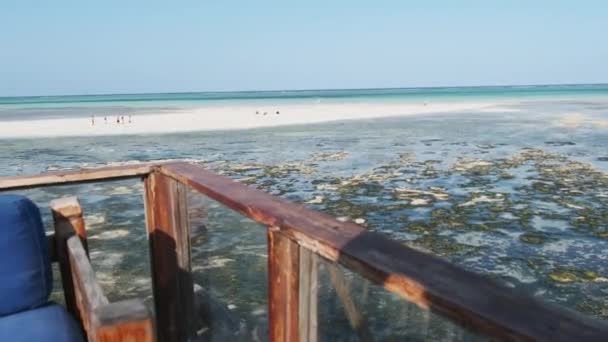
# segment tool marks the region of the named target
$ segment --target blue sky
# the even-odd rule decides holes
[[[578,0],[432,1],[325,1],[311,0],[298,2],[209,0],[189,1],[50,1],[0,0],[0,96],[30,95],[290,89],[401,87],[464,85],[579,83],[608,83],[608,0]]]

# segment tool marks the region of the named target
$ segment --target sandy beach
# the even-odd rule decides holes
[[[441,103],[416,104],[408,103],[376,103],[306,104],[283,104],[279,106],[265,106],[255,107],[250,105],[236,106],[204,106],[185,109],[177,109],[171,113],[159,113],[152,110],[148,113],[133,115],[131,124],[127,114],[124,118],[124,123],[116,123],[116,115],[108,116],[106,124],[103,116],[95,116],[95,125],[91,124],[91,117],[23,120],[24,121],[0,121],[0,138],[22,138],[72,136],[92,136],[138,134],[153,134],[216,130],[241,129],[326,122],[399,116],[407,116],[434,113],[462,112],[470,110],[494,112],[500,109],[497,102],[443,102]]]

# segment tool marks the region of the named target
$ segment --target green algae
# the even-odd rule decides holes
[[[564,268],[558,268],[551,271],[548,275],[549,278],[555,282],[560,283],[567,283],[589,281],[594,281],[601,277],[599,274],[593,271],[587,270],[579,270]]]
[[[537,233],[532,233],[528,232],[521,235],[520,234],[519,240],[525,243],[531,244],[535,244],[537,245],[545,243],[548,239],[548,238],[545,234]]]
[[[584,299],[577,301],[576,305],[576,309],[579,311],[592,316],[598,317],[605,320],[608,319],[608,303],[605,299],[601,300],[591,300],[582,298]]]
[[[426,250],[430,251],[441,256],[450,256],[468,254],[473,252],[479,249],[479,247],[472,246],[463,244],[445,239],[429,234],[427,234],[407,244],[410,244],[415,247],[420,247]]]
[[[579,278],[575,273],[565,270],[555,270],[548,274],[549,278],[555,282],[562,283],[569,283],[574,282],[579,280]]]
[[[536,258],[529,258],[531,259],[526,259],[526,263],[529,268],[536,271],[541,270],[547,263],[544,259]]]
[[[434,226],[425,222],[417,221],[413,221],[415,222],[410,222],[405,228],[405,230],[411,233],[422,234],[429,234],[434,230]]]
[[[396,158],[359,174],[310,173],[310,168],[318,169],[325,162],[336,162],[319,160],[314,164],[296,161],[276,166],[266,166],[261,169],[251,166],[241,167],[238,173],[233,170],[228,174],[247,178],[243,182],[255,184],[262,189],[287,196],[293,191],[302,187],[312,193],[301,195],[302,202],[321,195],[324,199],[318,208],[335,216],[351,219],[365,218],[368,229],[382,231],[399,230],[412,235],[401,235],[408,245],[453,260],[474,256],[471,260],[479,260],[479,256],[495,253],[500,257],[508,255],[514,249],[523,253],[521,267],[538,279],[546,279],[552,283],[571,286],[587,282],[601,283],[596,272],[565,268],[552,268],[549,258],[560,253],[561,244],[552,245],[561,240],[562,234],[603,239],[608,239],[608,176],[565,156],[536,149],[523,149],[509,157],[493,159],[473,159],[459,158],[454,165],[447,165],[438,160],[416,161],[412,153],[397,154]],[[456,242],[454,238],[465,232],[491,232],[487,238],[497,238],[497,248],[491,252],[484,252],[485,247],[478,247]],[[546,232],[539,231],[537,219],[564,221],[564,225]],[[473,261],[474,267],[497,269],[494,265],[479,266],[488,261]],[[510,278],[499,268],[497,280],[508,282]]]
[[[432,226],[446,228],[451,229],[455,229],[464,228],[466,225],[466,218],[462,217],[453,211],[441,208],[432,210],[430,217],[430,221]]]
[[[499,174],[499,178],[502,180],[511,180],[516,178],[515,176],[505,171],[501,171]]]

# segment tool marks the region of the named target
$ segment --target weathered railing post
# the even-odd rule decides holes
[[[269,339],[274,342],[285,341],[287,342],[300,340],[299,325],[299,246],[288,238],[281,234],[278,228],[272,227],[268,227],[268,277],[269,299]]]
[[[110,303],[98,283],[93,269],[88,259],[87,254],[81,242],[77,237],[73,236],[67,242],[66,248],[70,262],[73,287],[80,319],[85,334],[89,342],[113,342],[118,341],[141,342],[151,342],[155,341],[153,317],[144,302],[139,299],[133,299]]]
[[[145,191],[146,223],[150,246],[150,255],[156,318],[157,334],[158,341],[186,341],[192,333],[193,297],[193,283],[191,275],[191,261],[189,227],[187,208],[186,186],[173,179],[153,170],[145,179]]]
[[[299,257],[300,261],[299,266],[299,325],[300,341],[316,342],[318,339],[318,289],[318,257],[305,247],[299,246]]]
[[[88,257],[88,250],[86,238],[86,230],[81,207],[76,197],[67,197],[54,200],[50,202],[50,206],[54,222],[55,238],[55,252],[59,264],[63,287],[66,306],[70,313],[77,316],[79,311],[78,310],[72,280],[70,264],[67,248],[67,240],[75,234],[79,236]]]
[[[301,340],[305,334],[294,329],[298,321],[300,328],[313,325],[300,323],[300,317],[307,317],[303,299],[298,297],[308,282],[302,279],[304,271],[294,272],[305,265],[302,254],[296,246],[307,246],[319,256],[340,264],[391,292],[425,309],[438,314],[462,326],[498,339],[569,341],[590,340],[605,341],[608,334],[608,324],[540,301],[513,291],[482,276],[460,268],[436,257],[411,248],[352,223],[340,222],[329,216],[266,194],[192,164],[174,163],[161,166],[146,165],[113,167],[88,170],[77,170],[30,176],[0,178],[0,191],[131,178],[146,176],[146,216],[150,238],[154,287],[160,341],[184,341],[189,331],[192,287],[185,206],[185,188],[177,183],[175,179],[261,224],[269,226],[281,224],[281,228],[269,228],[270,337],[274,340]],[[69,274],[65,267],[65,235],[69,230],[61,227],[72,227],[71,232],[79,231],[85,237],[84,226],[73,222],[67,214],[58,209],[53,212],[57,224],[56,235],[49,239],[58,247],[55,251],[57,259],[62,263],[62,275]],[[350,322],[363,322],[353,315]],[[115,315],[107,315],[112,322]],[[69,286],[64,277],[64,286]]]

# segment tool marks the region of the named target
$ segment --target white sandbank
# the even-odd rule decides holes
[[[91,125],[91,117],[46,119],[15,121],[0,121],[0,138],[20,138],[43,137],[115,135],[134,134],[152,134],[217,130],[241,129],[315,123],[334,121],[417,115],[421,114],[472,111],[496,111],[499,104],[487,102],[464,103],[460,102],[431,104],[392,103],[381,104],[373,103],[316,104],[308,105],[295,104],[257,107],[248,105],[219,107],[220,106],[207,106],[185,109],[179,109],[170,114],[153,112],[134,115],[130,124],[126,115],[125,124],[116,124],[116,116],[108,116],[108,122],[104,123],[104,116],[95,116],[95,125]]]

